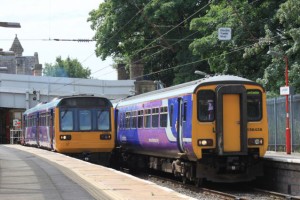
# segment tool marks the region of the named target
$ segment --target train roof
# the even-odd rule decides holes
[[[209,85],[213,84],[232,83],[232,84],[247,83],[261,86],[261,85],[255,82],[248,79],[236,76],[228,75],[216,75],[218,76],[214,76],[201,79],[193,81],[162,89],[149,92],[134,96],[126,98],[114,103],[115,106],[122,106],[129,105],[137,103],[142,102],[165,98],[179,95],[188,94],[194,93],[199,86]]]
[[[82,98],[86,97],[95,98],[101,98],[106,99],[105,97],[101,97],[90,95],[76,95],[72,96],[63,96],[57,97],[52,100],[49,102],[42,102],[33,107],[29,109],[24,112],[24,115],[28,114],[33,113],[39,110],[47,110],[58,106],[61,101],[65,99],[72,98]]]

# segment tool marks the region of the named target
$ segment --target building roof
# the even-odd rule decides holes
[[[12,45],[10,49],[10,51],[11,51],[15,52],[16,56],[22,56],[22,54],[24,50],[17,36],[18,35],[16,35]]]

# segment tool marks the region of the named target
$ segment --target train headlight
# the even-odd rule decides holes
[[[100,136],[100,140],[111,140],[111,134],[101,134]]]
[[[248,141],[248,145],[263,145],[264,143],[263,138],[249,138]]]
[[[60,140],[71,140],[71,135],[60,135]]]
[[[211,139],[199,139],[198,142],[198,146],[213,146],[213,140]]]

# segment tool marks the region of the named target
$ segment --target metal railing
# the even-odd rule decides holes
[[[269,127],[269,145],[268,149],[274,151],[286,151],[286,134],[285,136],[286,128],[286,118],[285,101],[285,97],[278,97],[276,98],[268,99],[267,102],[268,121]],[[292,152],[300,152],[300,95],[290,95],[289,102],[290,112],[289,114],[290,118],[291,140],[291,148]]]
[[[14,130],[15,129],[10,129],[10,144],[16,144],[20,143],[22,134],[22,129],[18,129]]]

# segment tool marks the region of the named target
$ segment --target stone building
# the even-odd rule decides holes
[[[144,67],[143,63],[133,61],[130,66],[129,69],[129,74],[126,70],[126,65],[124,64],[118,64],[117,68],[118,76],[118,80],[126,80],[130,79],[131,80],[135,80],[134,85],[135,83],[135,88],[132,92],[133,95],[136,95],[152,91],[157,89],[157,85],[156,81],[144,80]]]
[[[8,51],[3,51],[3,49],[0,49],[0,73],[15,74],[29,75],[40,76],[42,75],[42,66],[39,62],[38,53],[35,52],[33,56],[23,56],[23,52],[24,50],[17,36],[18,35],[16,35],[11,47]]]

